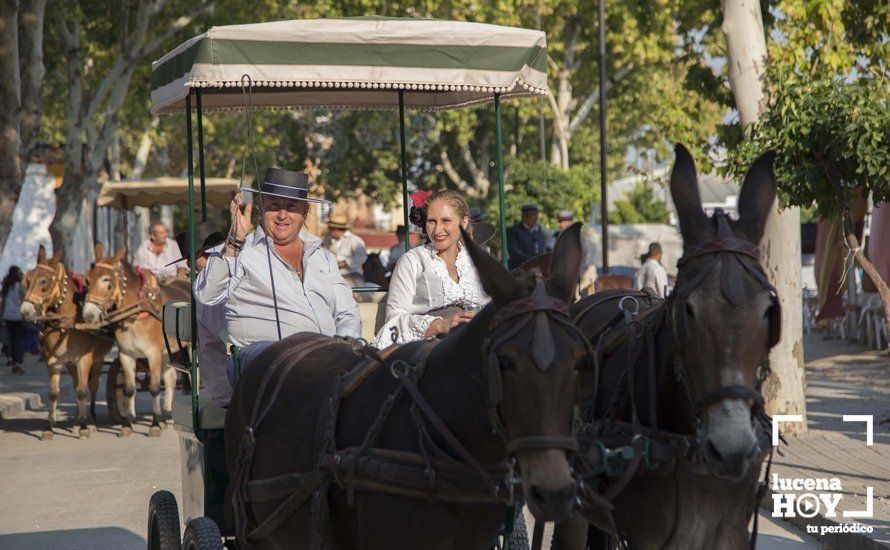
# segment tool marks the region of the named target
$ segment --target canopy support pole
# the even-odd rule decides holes
[[[411,244],[409,218],[408,189],[407,178],[407,172],[408,166],[406,148],[405,114],[404,109],[404,91],[399,89],[399,110],[400,132],[401,168],[402,189],[403,201],[403,219],[405,230],[405,251],[410,250]]]
[[[202,96],[201,88],[195,88],[196,105],[197,113],[197,124],[198,152],[200,181],[201,201],[201,216],[202,222],[207,222],[207,204],[206,197],[205,174],[204,152],[203,129]]]
[[[606,35],[605,20],[605,0],[599,0],[599,88],[600,92],[599,96],[600,150],[601,178],[601,211],[602,275],[609,275],[608,238],[608,224],[607,213],[608,209],[607,188],[607,145],[606,122],[606,94],[607,90],[606,73],[606,52],[605,39]]]
[[[496,125],[497,168],[499,208],[499,216],[501,239],[502,262],[505,268],[508,264],[507,237],[505,214],[505,196],[503,166],[502,135],[502,125],[501,118],[500,97],[500,93],[495,93],[494,98]]]
[[[196,306],[194,293],[195,271],[195,252],[196,248],[195,237],[195,198],[193,144],[191,101],[191,92],[185,98],[186,104],[187,160],[188,188],[188,231],[189,253],[189,272],[191,293],[190,322],[192,335],[197,334]],[[198,388],[199,384],[197,368],[197,360],[193,343],[189,341],[189,365],[192,412],[195,431],[200,430],[198,408]]]

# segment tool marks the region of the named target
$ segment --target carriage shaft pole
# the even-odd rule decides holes
[[[187,144],[188,203],[189,270],[191,294],[190,322],[192,335],[197,334],[196,304],[194,294],[195,270],[195,199],[192,119],[191,108],[191,92],[185,98]],[[199,383],[197,369],[197,360],[193,342],[189,342],[189,362],[191,397],[194,430],[200,430],[198,408],[198,389]]]
[[[495,93],[494,98],[496,125],[497,170],[498,184],[498,190],[501,242],[502,262],[505,267],[508,265],[507,234],[505,216],[505,195],[504,184],[503,161],[502,138],[502,129],[500,99],[500,93]]]
[[[410,250],[411,244],[409,220],[409,212],[407,178],[407,171],[408,167],[406,147],[405,115],[404,106],[404,91],[399,89],[399,111],[400,133],[401,172],[403,203],[403,220],[405,231],[405,251]]]

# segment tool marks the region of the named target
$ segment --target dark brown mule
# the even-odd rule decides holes
[[[635,291],[613,290],[596,294],[573,305],[575,322],[595,346],[600,370],[596,399],[584,401],[585,433],[580,436],[587,470],[587,491],[582,491],[583,515],[597,527],[626,541],[630,548],[706,548],[739,549],[749,546],[748,523],[754,513],[760,466],[769,448],[769,426],[759,388],[768,370],[768,352],[779,337],[779,304],[758,260],[757,246],[776,196],[772,152],[762,156],[751,166],[740,192],[737,222],[718,211],[709,219],[702,210],[693,160],[687,150],[678,144],[670,184],[685,245],[674,292],[663,302]],[[596,440],[611,448],[626,446],[635,450],[634,460],[604,462]],[[614,506],[611,516],[594,494],[606,496]],[[575,539],[575,547],[563,540],[562,548],[584,548],[583,541]],[[571,521],[559,530],[572,532]],[[602,473],[613,465],[612,476]]]
[[[123,258],[126,250],[122,248],[112,256],[104,257],[102,244],[97,244],[95,251],[96,261],[87,276],[88,290],[83,310],[84,319],[89,323],[106,326],[112,329],[120,351],[120,360],[124,375],[124,400],[127,404],[127,410],[119,411],[125,420],[119,435],[128,436],[132,433],[132,423],[135,417],[135,388],[136,358],[145,358],[149,365],[149,387],[153,400],[153,418],[149,436],[160,436],[160,423],[171,414],[173,394],[175,390],[175,370],[168,366],[167,353],[160,316],[163,303],[171,300],[188,301],[190,297],[189,283],[185,280],[177,280],[166,286],[161,286],[150,272],[137,273]],[[160,381],[163,374],[165,385],[165,397],[162,409],[160,398]]]
[[[82,439],[90,436],[89,424],[95,421],[95,403],[103,360],[112,347],[113,341],[75,330],[74,326],[80,315],[78,297],[82,300],[83,291],[67,272],[62,261],[62,252],[58,251],[52,258],[47,259],[45,250],[42,245],[39,250],[37,267],[26,275],[27,290],[22,303],[21,312],[24,319],[31,322],[43,322],[40,334],[40,347],[49,375],[49,400],[48,429],[43,432],[43,439],[50,439],[53,435],[57,405],[60,394],[60,378],[63,365],[68,370],[74,384],[77,403],[77,413],[76,422],[79,427],[79,435]],[[88,389],[90,398],[89,415],[87,412],[86,401]]]
[[[504,521],[510,496],[510,459],[515,456],[521,476],[522,491],[532,513],[542,520],[558,520],[568,516],[575,498],[575,485],[567,461],[567,451],[577,445],[571,436],[576,370],[590,366],[583,338],[566,315],[581,259],[579,225],[567,231],[555,248],[560,267],[545,287],[530,278],[514,276],[465,236],[464,240],[491,301],[472,321],[438,341],[418,341],[382,351],[386,365],[356,354],[345,341],[307,333],[296,334],[270,346],[245,371],[236,386],[226,420],[226,452],[239,541],[257,548],[309,548],[313,540],[332,548],[421,548],[425,549],[484,548],[492,543]]]

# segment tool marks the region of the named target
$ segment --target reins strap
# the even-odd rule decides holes
[[[493,485],[494,481],[489,473],[469,452],[438,416],[421,393],[415,382],[410,375],[403,373],[399,373],[399,378],[405,388],[417,406],[431,424],[439,434],[448,444],[479,476],[482,480],[489,484]]]
[[[314,470],[304,475],[299,486],[287,499],[284,503],[280,506],[257,527],[248,534],[246,538],[250,541],[256,541],[261,540],[269,536],[276,530],[308,499],[324,479],[324,473],[320,470]]]

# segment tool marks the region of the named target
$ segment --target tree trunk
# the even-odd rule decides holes
[[[844,237],[848,246],[854,251],[854,257],[868,277],[869,277],[876,287],[881,298],[884,311],[886,331],[888,339],[890,339],[890,289],[872,262],[866,256],[863,252],[857,237],[853,229],[853,225],[849,210],[845,210],[843,217],[843,229]],[[887,346],[890,347],[890,341]]]
[[[768,219],[761,244],[762,264],[777,290],[783,311],[782,320],[782,339],[770,352],[770,364],[773,371],[763,388],[767,411],[771,414],[802,414],[805,421],[799,423],[783,423],[782,429],[786,434],[806,431],[806,409],[802,326],[800,222],[799,208],[788,208],[780,213],[774,208]],[[742,126],[746,127],[757,121],[766,108],[763,77],[767,61],[766,43],[759,0],[722,0],[723,18],[722,30],[727,40],[730,84]]]
[[[81,191],[83,184],[83,176],[66,170],[62,185],[56,189],[56,212],[50,230],[54,250],[62,250],[66,252],[65,263],[70,266],[70,260],[73,256],[75,231],[79,220],[83,197]]]
[[[21,142],[19,109],[21,94],[19,64],[18,27],[18,2],[14,0],[0,0],[0,107],[0,164],[0,253],[11,230],[14,208],[21,190],[24,176],[24,168],[21,157]]]

